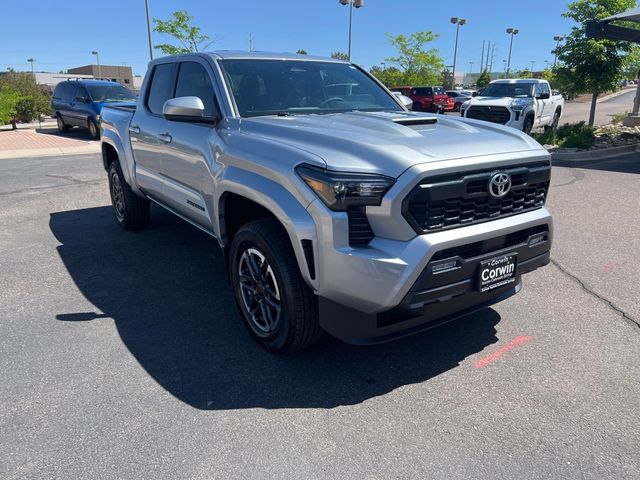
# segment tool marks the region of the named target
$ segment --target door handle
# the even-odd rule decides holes
[[[130,126],[128,130],[129,130],[129,133],[133,134],[137,134],[136,135],[140,133],[140,128],[137,126]]]
[[[159,134],[158,137],[162,142],[167,143],[171,143],[172,139],[172,136],[168,133],[162,133],[164,134]]]

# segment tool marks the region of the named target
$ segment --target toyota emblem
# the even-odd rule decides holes
[[[505,196],[510,191],[511,187],[511,178],[509,174],[504,172],[499,172],[492,175],[489,181],[489,193],[495,198],[501,198]]]

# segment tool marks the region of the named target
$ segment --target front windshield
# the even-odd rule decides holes
[[[118,84],[112,85],[87,85],[87,89],[91,97],[94,102],[119,102],[136,101],[136,96],[132,91]]]
[[[534,88],[534,84],[530,83],[495,83],[487,85],[479,94],[482,96],[491,97],[502,97],[525,98],[533,97]]]
[[[402,111],[402,109],[387,92],[382,89],[375,81],[353,65],[331,62],[288,60],[231,59],[221,61],[241,116],[246,117],[280,114],[303,114],[314,113],[319,114],[352,111]]]

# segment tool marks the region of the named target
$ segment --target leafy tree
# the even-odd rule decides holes
[[[485,86],[491,82],[491,76],[488,70],[486,68],[480,75],[476,81],[476,88],[480,89],[485,87]]]
[[[623,71],[623,75],[625,79],[634,79],[638,78],[638,74],[640,69],[640,46],[636,45],[633,45],[629,53],[625,58],[625,63]]]
[[[349,59],[349,57],[347,53],[346,53],[338,51],[331,53],[331,58],[348,61]]]
[[[25,122],[29,122],[37,118],[41,115],[51,113],[50,98],[37,84],[31,73],[21,72],[10,72],[0,78],[0,87],[6,87],[11,91],[18,92],[19,98],[15,106],[15,120]]]
[[[9,123],[13,124],[14,130],[16,127],[17,105],[21,98],[19,92],[7,85],[0,85],[0,125],[4,125]]]
[[[520,78],[525,79],[533,78],[533,74],[528,68],[524,68],[524,69],[517,72],[516,77],[516,78]]]
[[[565,43],[555,50],[563,66],[557,67],[557,74],[571,80],[571,93],[591,93],[592,99],[588,125],[593,125],[594,121],[598,96],[603,92],[616,89],[623,74],[626,56],[631,49],[630,45],[624,42],[601,39],[586,38],[586,22],[611,16],[636,6],[636,0],[577,0],[568,4],[568,11],[562,15],[575,21],[577,25],[572,28],[572,32],[567,37]]]
[[[390,88],[392,87],[401,86],[403,83],[403,74],[398,68],[394,67],[389,67],[387,68],[378,66],[374,66],[370,69],[370,73],[376,77],[379,80],[386,86]]]
[[[423,31],[410,34],[408,37],[402,34],[395,36],[386,34],[392,46],[396,48],[398,52],[398,56],[386,58],[385,61],[396,67],[401,72],[402,76],[399,83],[417,85],[423,84],[428,85],[432,85],[438,83],[441,78],[441,73],[444,67],[444,63],[437,49],[425,49],[425,45],[435,40],[438,36],[430,31]]]
[[[154,31],[171,36],[180,42],[180,46],[176,46],[169,44],[164,44],[156,45],[153,47],[160,50],[167,55],[175,55],[175,54],[196,52],[205,50],[219,38],[217,37],[212,39],[208,36],[202,33],[200,27],[191,25],[194,18],[184,10],[174,11],[170,20],[153,19],[154,25]]]
[[[296,54],[307,55],[308,55],[308,52],[307,51],[303,49],[300,49],[296,51]]]

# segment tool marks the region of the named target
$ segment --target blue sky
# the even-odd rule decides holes
[[[483,39],[496,44],[494,70],[500,70],[508,54],[509,37],[504,30],[508,27],[520,28],[521,33],[514,40],[512,68],[530,67],[533,60],[537,69],[543,67],[545,60],[552,61],[553,35],[569,33],[572,23],[560,16],[567,8],[564,0],[538,0],[532,3],[519,0],[457,0],[453,2],[425,0],[365,0],[365,7],[354,11],[352,56],[354,62],[369,68],[394,53],[384,34],[388,32],[394,34],[430,30],[440,35],[432,45],[439,50],[448,66],[452,63],[456,27],[449,22],[451,16],[465,17],[469,23],[461,27],[457,71],[469,71],[471,61],[475,62],[474,71],[479,68]],[[3,27],[0,31],[0,69],[29,70],[28,57],[36,58],[36,71],[56,71],[96,62],[90,51],[99,50],[102,64],[131,65],[137,74],[144,74],[148,57],[144,0],[113,0],[69,3],[45,0],[21,0],[16,2],[4,0],[2,4]],[[201,0],[150,0],[152,17],[167,18],[175,9],[186,9],[206,34],[220,37],[213,49],[248,49],[248,33],[253,32],[256,50],[273,51],[294,51],[302,48],[313,54],[328,56],[333,50],[347,51],[348,8],[334,0]],[[168,40],[154,33],[154,44]]]

